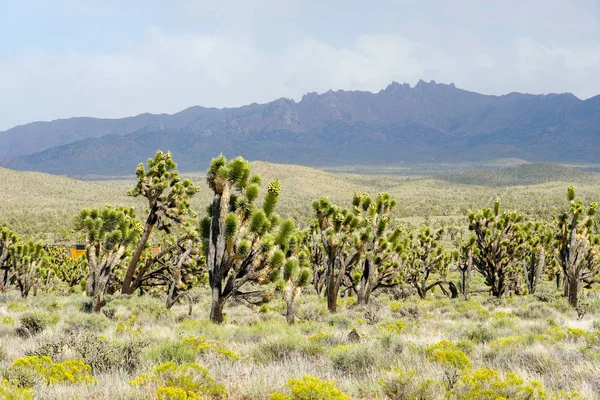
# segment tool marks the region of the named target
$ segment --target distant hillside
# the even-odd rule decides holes
[[[172,151],[183,170],[200,170],[213,157],[222,152],[229,156],[243,155],[247,159],[316,166],[379,165],[399,165],[406,163],[485,161],[501,158],[516,158],[531,162],[596,162],[600,145],[600,95],[584,101],[570,94],[533,95],[513,93],[502,96],[489,96],[463,90],[451,85],[421,82],[414,87],[394,82],[378,93],[358,91],[330,91],[323,94],[309,93],[299,103],[283,98],[267,104],[253,104],[239,108],[219,109],[193,107],[172,115],[144,115],[114,120],[79,118],[24,125],[0,133],[0,165],[15,169],[41,171],[62,174],[128,174],[139,160],[149,158],[158,148]]]
[[[408,221],[425,217],[447,218],[462,221],[467,210],[490,206],[495,199],[501,199],[502,207],[546,216],[565,206],[565,195],[568,184],[576,184],[578,196],[585,201],[595,201],[600,191],[600,173],[586,173],[554,165],[530,165],[503,171],[466,174],[449,177],[412,179],[396,175],[365,175],[328,172],[309,167],[253,162],[252,169],[263,176],[263,186],[274,178],[280,179],[282,188],[278,211],[284,217],[294,218],[303,227],[312,216],[311,201],[325,195],[335,203],[349,206],[354,192],[378,193],[387,191],[399,201],[393,215]],[[60,176],[31,172],[21,172],[0,168],[0,223],[7,222],[21,234],[58,243],[83,240],[72,231],[73,216],[85,207],[100,207],[106,204],[134,206],[141,215],[146,207],[142,199],[127,197],[126,192],[136,182],[134,177],[94,182],[81,181]],[[192,200],[192,208],[202,215],[211,197],[203,173],[185,173],[183,177],[191,177],[202,189]]]
[[[547,163],[539,163],[537,164],[525,164],[517,167],[509,168],[497,171],[476,171],[460,174],[443,176],[441,179],[452,182],[471,185],[492,186],[513,186],[530,185],[551,182],[590,183],[599,181],[600,173],[585,172],[576,168]]]

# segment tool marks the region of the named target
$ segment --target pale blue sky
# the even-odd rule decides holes
[[[32,121],[78,116],[121,117],[146,112],[175,112],[192,105],[223,107],[269,101],[282,96],[299,100],[305,92],[333,89],[355,89],[377,91],[393,80],[413,85],[420,79],[456,84],[460,88],[491,94],[502,94],[514,91],[536,93],[571,92],[584,99],[600,93],[600,0],[452,0],[373,0],[369,1],[313,0],[118,0],[0,0],[0,130]]]

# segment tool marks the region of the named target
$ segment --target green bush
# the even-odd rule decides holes
[[[406,400],[410,399],[431,400],[442,398],[444,393],[444,388],[441,382],[429,379],[422,380],[415,370],[406,371],[402,369],[395,369],[393,372],[388,374],[380,383],[384,394],[391,400]]]
[[[359,344],[353,345],[344,345],[333,348],[329,353],[329,358],[331,359],[333,367],[338,370],[346,373],[358,375],[365,374],[381,361],[375,349]]]
[[[299,354],[305,343],[305,339],[303,337],[295,335],[287,335],[275,338],[270,338],[260,343],[253,348],[251,354],[252,358],[257,362],[265,364],[286,360],[291,358],[295,354]]]
[[[51,317],[48,313],[36,312],[27,312],[20,316],[20,330],[18,331],[19,335],[25,337],[30,336],[34,336],[40,333],[48,327],[52,321]]]
[[[352,325],[352,321],[353,322],[351,318],[347,316],[339,314],[335,314],[330,316],[327,320],[328,324],[335,327],[344,328],[344,329],[348,328]]]
[[[69,315],[65,321],[64,330],[67,333],[73,333],[85,330],[95,333],[100,333],[106,330],[112,323],[103,315],[94,313],[90,314],[86,313],[77,313]]]
[[[147,358],[155,363],[160,364],[167,362],[174,362],[178,364],[190,363],[195,362],[198,354],[193,348],[181,342],[170,341],[154,346],[147,351]]]

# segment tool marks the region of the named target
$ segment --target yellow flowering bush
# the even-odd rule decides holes
[[[142,373],[128,383],[134,386],[154,386],[156,391],[157,398],[162,399],[201,399],[203,394],[215,398],[226,398],[228,394],[224,386],[218,383],[209,374],[207,369],[195,363],[187,363],[180,366],[172,362],[168,362],[156,367],[152,373]]]
[[[187,337],[183,339],[183,344],[189,346],[202,353],[209,352],[219,355],[226,359],[237,360],[241,359],[241,356],[230,350],[223,347],[219,341],[207,340],[207,338],[203,336],[198,336],[194,337]]]
[[[407,331],[407,328],[405,323],[401,321],[397,321],[393,323],[388,323],[383,326],[383,330],[394,333],[402,333]]]
[[[67,360],[61,363],[54,363],[50,357],[46,356],[42,357],[32,356],[30,357],[20,358],[14,361],[12,366],[16,368],[21,368],[31,370],[39,374],[45,378],[47,384],[82,383],[95,383],[95,378],[93,377],[91,367],[80,360]]]
[[[33,400],[34,398],[33,390],[28,388],[23,388],[12,385],[7,380],[3,380],[0,384],[0,399],[5,400]]]
[[[546,400],[546,395],[539,382],[535,380],[528,384],[514,373],[507,372],[502,380],[498,371],[489,369],[478,369],[474,371],[469,371],[460,377],[453,392],[458,400],[496,400],[501,399],[524,400]]]
[[[275,392],[271,394],[271,400],[351,400],[351,397],[347,395],[335,387],[333,381],[324,381],[312,376],[306,375],[301,379],[289,379],[286,385],[290,393],[290,394]]]

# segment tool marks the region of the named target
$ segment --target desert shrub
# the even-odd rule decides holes
[[[62,335],[54,335],[47,337],[45,337],[36,342],[35,348],[25,351],[25,355],[30,356],[44,357],[45,356],[55,359],[60,355],[61,355],[67,342],[66,343],[66,338]]]
[[[488,369],[479,369],[474,371],[468,371],[459,379],[453,392],[458,399],[465,400],[494,400],[498,399],[531,400],[538,400],[547,399],[539,381],[533,381],[529,384],[525,384],[523,380],[513,373],[507,372],[502,380],[497,371]]]
[[[522,348],[526,343],[525,338],[518,336],[509,336],[501,338],[493,340],[489,344],[490,348],[496,350],[511,349]]]
[[[214,398],[226,398],[228,394],[224,386],[216,382],[209,374],[207,369],[195,363],[187,363],[180,366],[172,362],[169,362],[158,366],[150,373],[142,373],[129,382],[132,386],[150,386],[155,388],[157,397],[160,396],[165,399],[200,399],[204,395]],[[171,388],[180,390],[165,390],[160,388]]]
[[[437,362],[445,366],[460,370],[464,370],[470,368],[472,364],[471,360],[468,357],[465,352],[459,349],[458,345],[453,342],[445,340],[443,340],[435,344],[428,346],[425,351],[428,360],[430,361]]]
[[[307,302],[299,305],[297,310],[297,314],[300,320],[312,321],[317,322],[323,322],[329,314],[326,304],[319,302]]]
[[[530,320],[535,319],[540,319],[544,320],[551,316],[555,314],[551,308],[545,304],[537,302],[533,302],[526,305],[522,308],[518,308],[513,311],[513,313],[521,318]]]
[[[0,382],[0,399],[7,400],[34,400],[34,394],[32,389],[24,387],[20,387],[12,385],[6,380]]]
[[[353,322],[351,318],[345,315],[339,314],[333,314],[335,315],[332,315],[327,319],[327,323],[331,326],[347,329],[353,324],[351,323]]]
[[[32,386],[39,381],[40,376],[48,384],[89,383],[96,382],[91,372],[91,367],[80,360],[69,360],[59,363],[54,363],[50,357],[46,357],[29,356],[31,357],[20,358],[14,361],[11,367],[6,368],[9,370],[14,367],[14,375],[11,379],[5,375],[4,378],[18,385],[27,386]],[[27,370],[31,371],[31,375],[23,374]],[[22,383],[26,380],[28,380],[27,384]],[[35,378],[32,383],[31,378]]]
[[[107,329],[110,325],[110,321],[103,315],[94,313],[90,314],[86,313],[76,313],[68,316],[64,324],[64,330],[67,334],[85,330],[96,333],[100,333]]]
[[[209,352],[217,355],[223,358],[234,360],[238,360],[242,357],[230,350],[224,347],[221,342],[217,341],[209,340],[205,337],[201,336],[197,336],[195,337],[187,337],[183,339],[182,344],[188,348],[197,352],[203,353],[207,353]]]
[[[0,362],[5,361],[8,357],[6,351],[2,345],[0,345]]]
[[[290,393],[289,395],[283,393],[277,392],[271,393],[271,400],[351,400],[351,398],[340,390],[335,387],[333,381],[324,381],[312,376],[303,376],[303,379],[289,379],[286,385]]]
[[[68,345],[85,363],[90,365],[95,372],[107,372],[121,370],[132,372],[138,368],[142,354],[142,350],[148,346],[148,340],[137,338],[121,341],[111,341],[104,337],[96,335],[88,331],[84,331],[70,338]]]
[[[472,341],[478,343],[485,343],[489,342],[493,340],[498,336],[496,332],[490,326],[483,324],[478,324],[467,332],[467,338]]]
[[[257,362],[266,364],[291,358],[295,354],[299,354],[304,346],[304,338],[299,336],[291,335],[287,335],[282,337],[270,338],[258,344],[252,349],[251,354],[252,358]]]
[[[457,307],[457,311],[461,317],[464,317],[468,319],[472,319],[479,320],[486,319],[489,315],[489,311],[480,303],[476,301],[467,301]]]
[[[44,380],[43,376],[37,371],[31,369],[18,366],[8,366],[0,368],[0,377],[2,381],[6,381],[8,385],[19,387],[25,387],[27,388],[35,386],[39,382]]]
[[[25,337],[30,336],[34,336],[40,333],[48,327],[53,320],[52,316],[47,313],[39,312],[26,312],[19,318],[20,322],[20,328],[18,332],[20,336]]]
[[[444,388],[441,382],[429,379],[421,380],[416,371],[412,370],[407,371],[403,369],[398,368],[387,374],[380,382],[384,394],[391,400],[406,400],[411,399],[432,400],[441,398],[444,393]]]
[[[427,360],[429,361],[436,362],[444,366],[444,382],[448,390],[453,388],[459,377],[461,372],[471,368],[472,363],[466,354],[456,346],[453,342],[443,340],[435,344],[428,346],[426,349]]]
[[[4,315],[0,320],[0,324],[3,325],[8,325],[12,326],[16,323],[15,322],[12,316],[8,315]]]
[[[316,333],[308,337],[308,342],[302,350],[306,354],[315,356],[316,355],[324,354],[332,347],[338,346],[344,343],[345,341],[338,337],[328,333]]]
[[[374,302],[372,302],[365,306],[364,305],[364,310],[363,315],[365,319],[369,325],[374,325],[380,322],[382,318],[382,313],[383,309],[382,305]]]
[[[397,334],[406,332],[407,328],[405,323],[401,321],[395,321],[393,322],[386,323],[381,326],[382,330]]]
[[[416,305],[410,304],[404,304],[396,302],[392,302],[390,305],[390,309],[397,317],[406,318],[418,319],[421,315],[420,309]]]
[[[331,334],[327,333],[319,332],[321,333],[316,333],[308,337],[308,342],[313,343],[320,344],[330,346],[337,346],[343,343],[343,340]]]
[[[131,314],[131,316],[126,320],[118,323],[115,329],[115,333],[118,335],[141,335],[141,327],[137,326],[138,318],[136,314]]]
[[[377,365],[380,360],[375,349],[359,344],[353,345],[343,345],[333,348],[329,353],[329,358],[331,359],[333,367],[338,370],[346,373],[358,375],[367,373],[372,368]]]
[[[195,361],[197,357],[197,351],[184,343],[177,341],[167,341],[167,342],[154,346],[147,351],[147,358],[156,363],[161,364],[167,362],[174,362],[177,364],[191,363]]]

